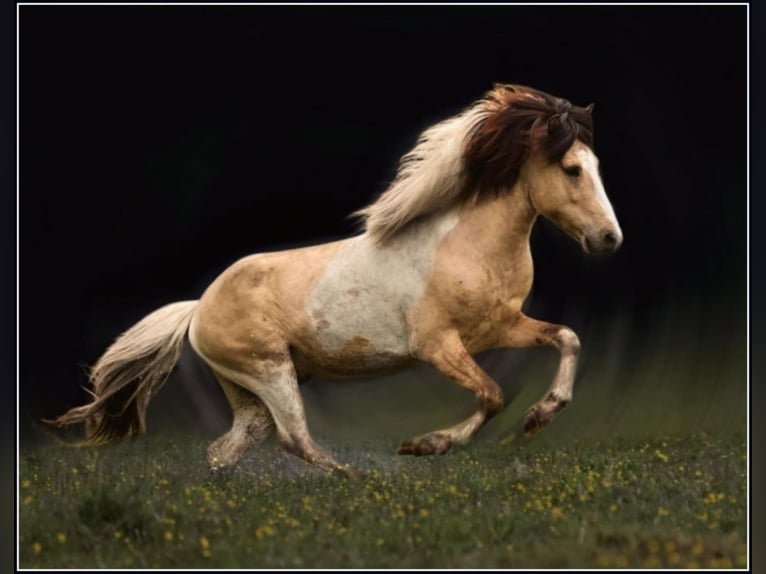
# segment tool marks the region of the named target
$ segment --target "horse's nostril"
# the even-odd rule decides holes
[[[611,246],[615,245],[617,243],[617,239],[615,235],[611,232],[607,232],[603,237],[603,241],[605,245]]]

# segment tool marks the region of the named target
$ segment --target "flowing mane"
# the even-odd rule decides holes
[[[384,243],[417,219],[484,196],[509,191],[516,182],[520,169],[532,149],[540,149],[551,162],[558,161],[578,138],[591,148],[593,144],[592,106],[578,107],[565,100],[525,86],[497,84],[484,97],[459,114],[429,128],[422,133],[413,149],[401,158],[396,178],[378,200],[352,215],[364,219],[366,233],[377,243]]]

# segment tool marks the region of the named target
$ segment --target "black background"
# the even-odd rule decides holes
[[[574,307],[579,327],[593,332],[619,314],[630,323],[631,349],[652,343],[653,316],[668,315],[673,329],[697,338],[701,327],[713,337],[744,339],[747,277],[747,52],[745,7],[677,6],[632,7],[620,6],[263,7],[251,6],[54,7],[24,6],[20,17],[20,377],[22,422],[53,415],[84,400],[81,364],[92,364],[119,332],[164,303],[197,298],[218,273],[243,254],[342,238],[358,231],[346,215],[372,201],[393,177],[398,158],[411,147],[420,131],[468,106],[496,81],[531,85],[583,105],[595,102],[595,146],[602,163],[604,180],[626,237],[620,253],[604,260],[586,256],[574,242],[545,221],[532,234],[536,271],[531,309],[548,321],[570,321]],[[704,318],[690,326],[672,319],[679,308]]]
[[[371,201],[394,175],[396,162],[421,130],[469,105],[495,81],[525,83],[582,104],[596,102],[596,144],[607,188],[625,233],[625,245],[612,259],[590,259],[549,223],[538,224],[532,239],[537,271],[531,304],[534,315],[552,321],[568,320],[580,332],[610,334],[610,321],[619,316],[630,325],[629,350],[639,362],[658,335],[656,317],[689,341],[707,333],[707,345],[687,348],[692,360],[716,353],[715,342],[744,341],[746,315],[747,169],[746,7],[696,6],[317,7],[21,7],[20,29],[19,373],[21,427],[85,401],[80,363],[93,363],[116,334],[165,302],[198,297],[212,278],[241,254],[344,237],[356,231],[345,215]],[[764,367],[763,284],[760,167],[763,131],[751,127],[752,191],[751,321],[753,414],[761,402]],[[14,194],[3,196],[5,261],[13,261]],[[2,285],[2,322],[12,332],[14,288],[10,263]],[[752,475],[755,532],[762,531],[761,456]],[[751,112],[762,128],[762,74],[754,73]],[[12,67],[14,18],[10,14],[3,62]],[[10,343],[2,366],[9,374],[16,366]],[[763,45],[751,22],[754,61]],[[14,149],[11,130],[6,130],[6,147]],[[2,172],[11,183],[12,162]],[[205,385],[216,385],[196,371]],[[698,320],[688,323],[690,308]]]

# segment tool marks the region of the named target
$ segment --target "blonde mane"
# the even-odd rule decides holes
[[[415,147],[400,160],[397,176],[388,188],[376,202],[352,214],[365,219],[365,231],[378,243],[382,243],[396,234],[414,220],[452,206],[458,202],[465,186],[462,156],[465,142],[473,127],[488,113],[477,105],[424,131],[420,136]]]
[[[416,220],[464,203],[482,194],[506,191],[512,187],[533,143],[538,142],[551,160],[558,160],[577,137],[592,146],[591,107],[579,108],[560,98],[523,86],[497,84],[484,97],[459,114],[429,128],[422,133],[413,149],[401,158],[396,178],[377,201],[351,215],[364,221],[365,233],[380,245]]]

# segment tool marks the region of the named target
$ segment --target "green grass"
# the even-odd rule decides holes
[[[25,428],[19,459],[19,565],[24,568],[520,568],[742,568],[747,566],[747,357],[744,330],[693,308],[640,319],[653,326],[651,339],[633,344],[632,323],[619,315],[610,327],[580,335],[584,342],[573,404],[532,442],[501,446],[499,439],[546,390],[558,367],[558,355],[551,349],[511,350],[485,358],[487,371],[504,386],[508,406],[467,446],[437,458],[396,456],[399,441],[458,422],[475,409],[475,397],[427,367],[369,380],[309,382],[302,388],[310,430],[319,443],[335,451],[339,459],[367,472],[362,480],[331,477],[280,451],[272,441],[250,452],[230,478],[210,477],[204,460],[207,443],[229,426],[228,413],[213,413],[224,400],[216,386],[201,403],[208,411],[192,413],[181,399],[195,390],[180,380],[166,386],[149,408],[149,434],[137,441],[92,449],[67,448]]]
[[[544,435],[527,444],[501,446],[489,439],[437,458],[397,457],[395,441],[379,440],[338,450],[338,441],[319,440],[334,447],[339,457],[366,471],[363,479],[349,480],[326,475],[285,454],[269,443],[251,452],[236,471],[228,478],[210,477],[204,463],[205,440],[174,439],[167,434],[150,435],[137,441],[93,449],[39,446],[23,450],[19,459],[20,566],[26,568],[569,568],[745,567],[747,557],[746,445],[744,434],[681,434],[635,439],[553,441]]]

